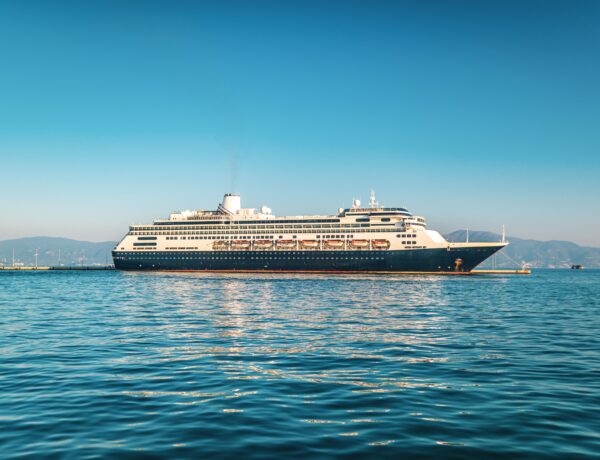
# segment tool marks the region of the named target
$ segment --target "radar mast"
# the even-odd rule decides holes
[[[370,208],[376,208],[377,206],[375,191],[372,189],[371,188],[370,195],[370,201],[369,199]]]

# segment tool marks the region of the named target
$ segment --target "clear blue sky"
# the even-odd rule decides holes
[[[132,222],[146,222],[177,209],[214,208],[224,192],[241,192],[244,206],[270,205],[277,214],[330,213],[357,197],[366,201],[371,187],[384,205],[402,205],[427,218],[431,227],[444,231],[465,228],[499,231],[503,223],[512,235],[542,239],[564,239],[600,247],[600,2],[555,1],[267,2],[80,2],[4,1],[0,5],[0,239],[36,235],[56,235],[99,241],[119,238]]]

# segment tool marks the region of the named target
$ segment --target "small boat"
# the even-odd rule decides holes
[[[235,240],[231,242],[231,248],[234,249],[247,249],[251,246],[251,242],[247,240]]]
[[[273,242],[270,240],[257,240],[255,241],[254,242],[254,247],[257,249],[267,249],[272,247],[273,246]]]
[[[573,264],[571,267],[571,269],[576,270],[582,270],[584,268],[583,265],[579,264]]]
[[[372,240],[372,247],[375,249],[385,250],[390,248],[390,243],[388,240],[380,239],[375,239],[377,240]]]
[[[217,240],[213,242],[213,249],[216,250],[223,250],[228,249],[229,245],[229,242],[224,240]]]
[[[351,240],[350,243],[350,247],[354,249],[364,249],[369,247],[369,241],[367,240]]]
[[[325,247],[328,248],[339,249],[344,247],[344,241],[342,240],[326,240],[324,243]]]
[[[300,246],[305,249],[319,249],[320,247],[320,242],[316,240],[301,240],[300,242]]]
[[[277,240],[276,242],[276,246],[281,249],[288,249],[295,248],[296,246],[296,240]]]

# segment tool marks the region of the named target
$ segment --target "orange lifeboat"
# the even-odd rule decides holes
[[[382,250],[389,249],[391,243],[387,240],[382,239],[378,239],[376,240],[372,240],[372,248]]]
[[[350,243],[350,247],[354,249],[368,249],[369,245],[369,241],[367,240],[351,240]]]
[[[276,242],[276,246],[281,249],[292,249],[296,247],[296,241],[294,240],[277,240]]]
[[[326,248],[335,249],[342,249],[344,246],[344,241],[342,240],[326,240],[324,243]]]
[[[257,249],[268,249],[272,247],[273,246],[273,242],[270,240],[257,240],[255,241],[254,242],[254,247]]]
[[[217,240],[213,242],[213,249],[216,250],[224,250],[228,249],[229,245],[229,242],[224,240]]]
[[[235,240],[231,242],[231,248],[240,250],[249,249],[251,242],[247,240]]]
[[[319,249],[320,245],[320,242],[316,240],[302,240],[301,239],[300,244],[303,249]]]

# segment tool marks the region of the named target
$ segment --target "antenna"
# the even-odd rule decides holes
[[[36,248],[35,255],[35,267],[37,270],[38,266],[38,260],[39,248]]]
[[[506,242],[506,238],[505,227],[503,223],[502,230],[502,243],[505,243]]]
[[[468,244],[469,240],[469,230],[467,227],[466,232],[466,241]]]
[[[369,203],[371,208],[375,208],[376,206],[376,198],[375,193],[373,189],[371,189],[370,194],[370,198]]]
[[[12,252],[12,265],[14,268],[15,264],[15,250],[13,247]]]

